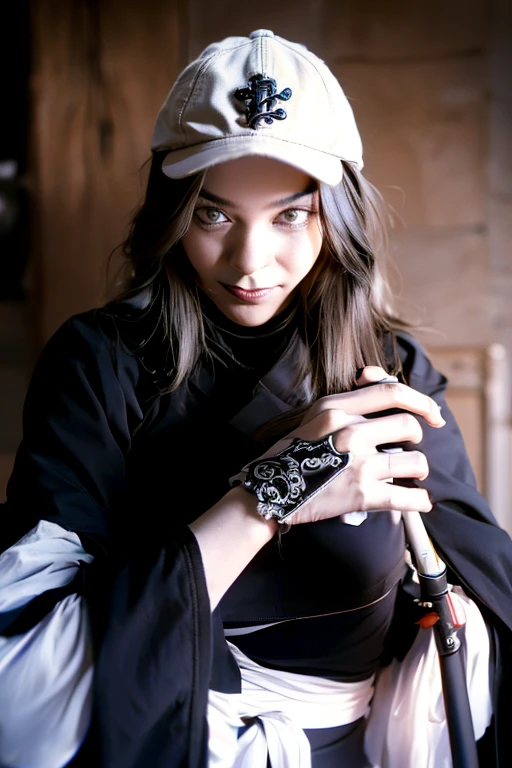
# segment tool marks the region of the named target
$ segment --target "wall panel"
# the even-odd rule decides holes
[[[34,118],[33,149],[38,240],[35,248],[33,292],[37,301],[39,338],[43,341],[71,314],[98,304],[105,296],[105,265],[108,254],[122,240],[128,218],[138,199],[139,169],[149,155],[150,140],[155,117],[178,70],[180,53],[178,3],[166,0],[154,0],[148,5],[136,1],[108,0],[70,3],[63,0],[35,0],[33,6],[34,52]]]

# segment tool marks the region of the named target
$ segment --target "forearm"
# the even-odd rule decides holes
[[[241,488],[234,488],[209,510],[189,526],[197,539],[201,552],[212,611],[216,607],[223,595],[261,548],[272,539],[277,529],[277,523],[273,520],[266,520],[258,515],[256,510],[257,498]]]

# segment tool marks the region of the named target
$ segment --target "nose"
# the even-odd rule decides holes
[[[247,227],[232,228],[238,230],[233,232],[229,243],[227,256],[230,266],[242,275],[249,275],[257,273],[267,266],[273,260],[272,251],[273,245],[267,233],[264,234],[258,227]]]

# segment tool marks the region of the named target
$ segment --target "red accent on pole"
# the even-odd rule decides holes
[[[428,628],[434,625],[438,621],[439,617],[437,613],[431,612],[422,617],[419,621],[415,622],[418,624],[424,629]]]
[[[453,601],[450,593],[447,593],[447,599],[452,623],[455,628],[460,628],[466,624],[466,617],[464,608],[460,601]]]

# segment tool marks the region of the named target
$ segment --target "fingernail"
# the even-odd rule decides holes
[[[434,401],[432,401],[433,405],[432,409],[433,413],[437,416],[436,422],[437,422],[436,426],[443,427],[446,423],[446,422],[441,413],[441,407]]]

